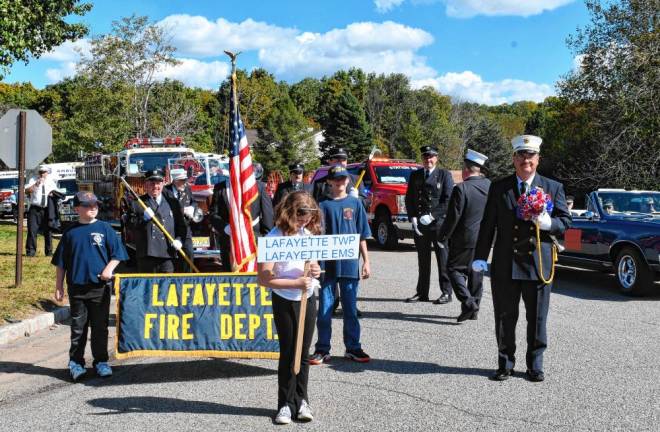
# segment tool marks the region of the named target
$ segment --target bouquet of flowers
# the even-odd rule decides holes
[[[545,193],[540,187],[532,187],[527,193],[521,194],[517,201],[517,217],[523,220],[529,221],[530,220],[536,220],[539,216],[545,212],[549,214],[553,211],[553,204],[550,195]]]

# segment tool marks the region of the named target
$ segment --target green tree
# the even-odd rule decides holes
[[[174,57],[175,48],[168,43],[168,34],[164,28],[149,22],[148,17],[132,15],[113,22],[111,33],[97,37],[92,40],[90,54],[82,57],[78,67],[79,73],[87,78],[92,86],[105,88],[124,87],[130,90],[131,108],[126,111],[127,120],[133,125],[134,134],[139,137],[148,136],[152,133],[150,122],[150,106],[153,90],[156,83],[156,73],[164,67],[177,65],[178,61]]]
[[[349,157],[354,160],[359,160],[367,156],[370,152],[373,144],[371,128],[367,122],[364,110],[350,90],[345,89],[340,96],[337,102],[330,113],[328,125],[327,123],[323,134],[325,139],[321,145],[321,150],[325,155],[331,148],[338,147],[344,147],[349,153]]]
[[[322,84],[318,79],[312,78],[306,78],[291,86],[289,93],[289,95],[299,111],[309,119],[317,123],[319,120],[318,112],[319,108],[319,100]]]
[[[29,62],[30,57],[39,58],[42,54],[67,41],[74,41],[86,35],[88,31],[86,24],[66,22],[65,18],[74,15],[83,16],[92,9],[92,3],[82,3],[78,0],[0,0],[0,79],[8,72],[11,65],[17,61]]]
[[[660,188],[660,107],[657,102],[660,91],[660,23],[657,0],[621,0],[617,2],[605,2],[594,0],[585,0],[591,17],[591,24],[579,29],[567,42],[581,61],[581,67],[559,83],[560,95],[571,103],[567,106],[572,109],[585,110],[589,126],[589,134],[580,144],[581,152],[589,155],[589,170],[585,172],[580,166],[566,167],[564,174],[577,185],[588,189],[601,186],[656,189]]]
[[[486,166],[489,178],[498,178],[510,174],[512,170],[512,162],[511,158],[512,152],[508,140],[504,137],[501,127],[495,122],[484,116],[482,116],[468,125],[465,136],[465,143],[466,147],[474,150],[486,155],[488,159]]]

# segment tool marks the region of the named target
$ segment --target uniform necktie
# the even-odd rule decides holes
[[[425,172],[424,176],[425,180],[429,178],[430,173],[427,169],[426,171],[425,169],[424,174]]]
[[[520,183],[520,191],[521,195],[523,195],[527,193],[528,188],[528,184],[524,181]]]
[[[45,183],[42,183],[41,192],[41,207],[46,207],[46,196]]]

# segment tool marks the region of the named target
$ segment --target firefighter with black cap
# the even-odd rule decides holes
[[[330,150],[326,156],[327,164],[330,166],[340,165],[341,166],[346,167],[348,163],[348,154],[344,148],[338,147]],[[327,175],[317,180],[316,179],[313,185],[313,195],[316,201],[319,203],[331,197],[329,185],[326,183]],[[357,198],[360,198],[363,203],[366,195],[360,184],[356,189],[357,177],[350,173],[349,178],[349,183],[347,189],[348,194]]]
[[[129,226],[133,228],[137,262],[138,272],[143,273],[174,273],[174,262],[178,253],[182,248],[187,232],[182,209],[179,201],[163,194],[163,186],[164,174],[161,169],[152,169],[145,174],[145,187],[146,193],[139,198],[148,206],[144,210],[136,200],[132,202],[130,215],[128,220]],[[157,218],[175,241],[170,244],[164,234],[154,222],[153,217]]]
[[[461,313],[457,319],[458,323],[469,319],[476,320],[482,294],[483,272],[473,272],[471,266],[475,251],[481,221],[484,213],[490,182],[482,173],[488,157],[468,148],[464,161],[462,173],[463,182],[454,187],[450,198],[447,215],[440,229],[439,236],[440,242],[449,242],[449,251],[447,268],[451,284],[456,297],[461,303]]]
[[[438,157],[438,151],[436,147],[430,146],[421,147],[423,167],[411,174],[405,198],[406,209],[414,231],[414,242],[417,250],[418,260],[418,280],[415,294],[405,301],[409,303],[421,301],[429,301],[429,293],[431,269],[431,249],[435,251],[441,295],[434,303],[439,304],[449,303],[452,299],[451,292],[451,286],[447,270],[448,249],[446,244],[440,241],[438,234],[446,215],[450,196],[454,184],[451,174],[448,170],[437,167]]]
[[[301,162],[297,162],[289,165],[289,180],[278,184],[273,199],[273,207],[276,207],[279,202],[290,192],[303,190],[311,193],[311,186],[307,185],[303,182],[304,166]]]

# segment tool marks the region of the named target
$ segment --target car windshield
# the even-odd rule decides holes
[[[622,192],[598,192],[598,198],[599,202],[604,212],[611,215],[615,215],[654,214],[660,214],[660,192]]]
[[[167,167],[169,159],[178,159],[188,155],[188,152],[160,152],[158,153],[135,153],[130,155],[129,166],[129,173],[136,173],[141,172],[143,173],[157,168],[163,170]]]
[[[12,187],[17,187],[18,185],[18,179],[17,177],[15,178],[4,178],[0,179],[0,189],[12,189]]]
[[[60,189],[64,189],[64,193],[68,195],[70,195],[74,194],[78,192],[78,188],[77,183],[75,179],[67,179],[63,180],[59,180],[58,182],[58,186]]]
[[[417,169],[417,166],[397,165],[391,165],[389,166],[381,166],[375,167],[375,170],[379,183],[390,184],[407,184],[411,173]]]

